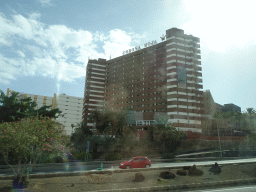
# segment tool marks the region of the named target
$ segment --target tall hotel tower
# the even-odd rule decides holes
[[[159,43],[153,41],[137,47],[124,51],[122,56],[108,60],[103,59],[93,60],[89,60],[87,67],[83,113],[83,118],[85,122],[92,110],[99,109],[106,107],[112,110],[118,110],[127,107],[136,113],[136,126],[151,125],[156,117],[163,115],[168,118],[168,121],[174,125],[178,130],[183,131],[202,132],[201,124],[204,112],[202,82],[200,47],[199,43],[200,39],[191,35],[186,35],[182,29],[173,28],[166,31],[166,40]]]

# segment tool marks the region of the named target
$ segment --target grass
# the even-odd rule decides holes
[[[169,181],[165,180],[161,180],[156,184],[166,184],[171,183]]]

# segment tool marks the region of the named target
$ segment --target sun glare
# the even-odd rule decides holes
[[[254,18],[254,14],[253,7],[247,5],[247,1],[243,1],[242,4],[237,1],[200,1],[202,0],[194,1],[190,1],[184,0],[183,2],[185,5],[187,13],[189,11],[192,16],[190,20],[181,27],[187,32],[195,35],[200,36],[202,45],[207,47],[211,50],[221,52],[225,51],[231,48],[242,48],[250,44],[255,43],[256,29],[250,21]]]

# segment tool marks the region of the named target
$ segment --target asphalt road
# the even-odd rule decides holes
[[[100,162],[99,164],[89,165],[84,165],[80,163],[75,163],[71,164],[63,164],[63,166],[55,166],[37,167],[33,167],[31,172],[29,173],[32,174],[39,174],[52,173],[56,173],[61,172],[59,173],[68,172],[75,172],[84,171],[95,170],[100,167]],[[186,166],[190,166],[194,164],[198,166],[207,165],[211,165],[215,163],[217,161],[196,161],[198,162],[192,161],[194,162],[184,162],[176,163],[178,162],[166,163],[162,162],[156,163],[152,162],[152,166],[150,166],[154,168],[165,167],[171,167]],[[232,164],[247,163],[256,162],[256,158],[249,158],[251,159],[246,159],[226,160],[218,161],[218,164],[223,165],[228,164]],[[0,176],[10,175],[14,175],[12,169],[0,169]],[[103,164],[103,168],[104,170],[108,169],[112,169],[112,165],[114,169],[119,169],[118,164]]]
[[[207,189],[197,190],[199,189],[191,190],[184,190],[174,191],[177,192],[196,192],[194,191],[201,192],[254,192],[256,191],[256,187],[255,185],[251,185],[249,186],[239,186],[229,187],[221,188],[211,189]]]
[[[37,174],[54,173],[73,172],[86,171],[95,170],[101,166],[100,164],[96,165],[82,165],[78,164],[71,166],[68,165],[70,164],[65,164],[67,165],[51,167],[50,166],[44,167],[33,167],[31,172],[29,173],[32,174]],[[12,169],[0,169],[0,176],[11,175],[13,175],[13,173]],[[108,164],[106,164],[102,166],[104,167],[102,168],[107,169],[111,169],[112,167],[112,165]],[[118,166],[114,166],[114,169],[118,169]]]

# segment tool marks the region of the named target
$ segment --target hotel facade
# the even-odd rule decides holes
[[[63,112],[56,118],[56,121],[64,125],[64,127],[66,134],[70,136],[75,130],[74,130],[77,126],[78,123],[79,125],[82,121],[83,97],[77,97],[71,96],[64,94],[54,94],[53,97],[23,93],[19,93],[18,95],[18,99],[21,99],[30,97],[37,105],[34,109],[39,109],[44,106],[51,106],[50,110],[58,108],[58,109]],[[5,94],[9,97],[11,96],[13,92],[17,92],[13,90],[7,89],[7,94]],[[71,128],[71,124],[75,124],[75,128]]]
[[[172,28],[166,31],[166,35],[160,38],[163,40],[158,44],[155,40],[140,46],[124,51],[122,56],[108,60],[102,59],[88,61],[86,77],[85,88],[83,111],[83,121],[87,122],[88,116],[93,110],[98,109],[108,108],[112,110],[118,110],[128,108],[136,114],[136,126],[141,127],[154,124],[154,120],[160,116],[168,117],[168,122],[173,124],[178,130],[183,131],[202,132],[201,124],[204,117],[204,110],[202,84],[202,74],[200,50],[200,39],[191,35],[186,35],[182,29]],[[94,126],[88,122],[87,126]]]

